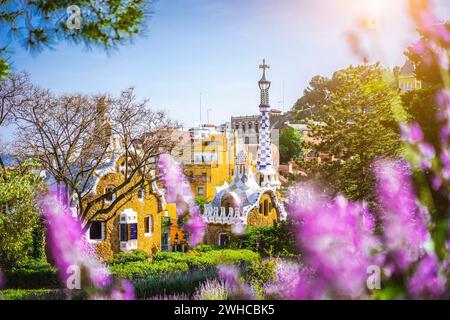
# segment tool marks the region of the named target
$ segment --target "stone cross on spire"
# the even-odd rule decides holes
[[[265,59],[263,59],[263,63],[258,68],[263,69],[263,73],[262,77],[258,83],[261,91],[261,99],[260,103],[261,107],[268,108],[269,106],[269,91],[271,84],[271,82],[266,79],[266,69],[269,69],[270,67],[271,66],[267,65]]]
[[[265,79],[265,75],[266,69],[269,69],[270,67],[271,66],[267,65],[265,59],[263,59],[263,63],[260,65],[259,66],[260,69],[263,69],[263,79]]]

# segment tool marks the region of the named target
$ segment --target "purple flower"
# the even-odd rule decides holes
[[[443,272],[443,268],[439,267],[439,263],[435,255],[426,255],[419,263],[415,271],[415,272],[409,280],[408,285],[408,292],[413,298],[420,299],[435,299],[440,297],[447,291],[447,278]]]
[[[72,217],[72,211],[59,200],[58,193],[52,190],[48,195],[44,197],[40,203],[47,225],[47,238],[54,261],[57,268],[60,279],[64,285],[68,285],[68,283],[79,270],[80,282],[82,288],[87,290],[94,299],[97,296],[106,296],[113,298],[112,294],[118,290],[123,290],[127,293],[126,297],[130,297],[130,287],[125,283],[121,283],[118,287],[105,265],[101,263],[87,242],[86,238],[79,221]]]
[[[276,274],[276,280],[264,285],[263,290],[264,288],[265,295],[271,298],[279,298],[289,300],[308,299],[308,293],[311,292],[310,285],[311,272],[305,268],[296,263],[282,260],[277,261]]]
[[[201,243],[203,239],[206,232],[206,225],[204,221],[199,212],[199,211],[198,207],[196,207],[191,209],[191,212],[190,217],[186,223],[185,227],[188,232],[189,236],[189,243],[191,246],[195,246]]]
[[[429,218],[429,214],[425,207],[419,205],[414,192],[408,164],[404,161],[398,160],[399,161],[378,160],[375,165],[375,172],[378,180],[377,187],[380,204],[383,211],[381,216],[383,224],[384,238],[385,243],[393,258],[396,266],[401,270],[408,268],[410,264],[419,259],[423,254],[425,242],[429,239],[429,234],[427,228]]]
[[[227,289],[233,298],[238,299],[250,300],[255,297],[254,293],[251,287],[244,282],[241,277],[240,272],[238,267],[233,265],[221,265],[217,267],[219,271],[218,274],[219,278],[225,285]]]
[[[450,119],[450,90],[446,89],[443,89],[438,92],[436,96],[436,103],[439,107],[438,118],[438,120],[443,121],[449,121]]]
[[[374,216],[369,212],[364,204],[348,202],[344,197],[340,196],[332,200],[321,199],[314,195],[314,190],[308,190],[303,187],[297,187],[299,191],[310,195],[305,197],[298,193],[298,197],[292,197],[293,192],[291,189],[291,200],[294,200],[289,205],[290,212],[297,216],[301,223],[297,233],[301,252],[303,253],[307,266],[314,270],[314,279],[311,287],[313,291],[305,294],[315,299],[324,299],[331,296],[344,297],[357,297],[365,293],[366,283],[366,268],[374,263],[373,251],[379,246],[378,239],[373,235],[374,227]]]
[[[192,194],[190,186],[185,177],[182,169],[178,162],[169,155],[165,154],[160,156],[159,165],[160,174],[165,186],[167,194],[167,202],[176,203],[177,216],[183,216],[189,213],[189,218],[185,225],[185,229],[189,236],[189,245],[194,246],[200,243],[203,239],[206,229],[206,224],[201,216],[199,207],[195,203],[193,194]]]
[[[131,282],[127,280],[121,280],[121,283],[112,290],[110,297],[111,300],[134,300],[135,298],[134,288]]]
[[[414,123],[410,124],[402,124],[400,125],[402,136],[403,141],[407,141],[411,144],[422,142],[424,138],[423,132],[422,132],[421,128],[418,123]]]

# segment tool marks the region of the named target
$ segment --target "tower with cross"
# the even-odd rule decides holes
[[[258,82],[260,90],[260,125],[259,136],[257,178],[258,184],[262,187],[269,187],[278,188],[280,184],[277,171],[273,168],[273,164],[271,148],[271,138],[270,115],[269,90],[272,83],[266,79],[266,70],[270,68],[266,63],[265,58],[263,61],[259,68],[263,70],[262,78]]]

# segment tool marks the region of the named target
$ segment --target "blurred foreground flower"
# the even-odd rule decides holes
[[[290,212],[301,221],[298,230],[298,239],[300,250],[304,255],[306,266],[312,268],[314,274],[308,287],[303,282],[297,291],[297,298],[320,299],[347,297],[359,297],[365,292],[368,267],[377,262],[373,253],[377,250],[380,244],[377,238],[373,235],[374,229],[374,217],[363,204],[348,202],[342,195],[334,199],[320,198],[310,186],[299,186],[290,189],[291,201],[289,205]],[[306,198],[299,196],[301,193],[310,195]]]
[[[188,243],[192,246],[199,244],[203,239],[206,229],[206,225],[201,216],[200,210],[194,199],[190,186],[183,173],[183,171],[180,165],[174,158],[167,154],[165,154],[160,156],[158,167],[159,167],[160,175],[166,190],[167,202],[174,203],[176,204],[177,216],[182,217],[188,215],[188,220],[185,225],[185,229],[189,235]]]
[[[231,298],[236,300],[251,300],[255,298],[255,293],[253,289],[245,282],[241,276],[240,271],[238,267],[233,265],[220,265],[218,267],[219,273],[218,271],[219,278],[225,285],[228,291]]]
[[[379,160],[375,165],[375,171],[378,181],[377,187],[380,204],[382,211],[381,217],[383,225],[384,242],[395,265],[395,267],[402,271],[408,268],[410,264],[416,261],[424,255],[424,251],[425,243],[431,239],[427,228],[429,224],[430,218],[428,211],[424,206],[420,205],[415,195],[412,183],[410,169],[406,161],[400,160],[395,161],[383,160]]]
[[[72,211],[58,199],[58,193],[50,190],[49,194],[42,199],[40,204],[47,224],[47,240],[49,244],[52,257],[57,268],[59,277],[62,283],[69,289],[81,289],[85,291],[91,299],[116,299],[125,300],[134,299],[134,290],[132,286],[128,281],[115,279],[110,275],[106,266],[100,262],[87,242],[86,238],[82,230],[81,224],[72,217]]]

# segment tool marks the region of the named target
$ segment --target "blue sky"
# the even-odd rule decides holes
[[[364,11],[369,1],[379,1],[381,11],[381,28],[377,33],[378,45],[374,59],[381,59],[385,66],[401,65],[404,61],[403,51],[416,36],[413,28],[406,16],[405,0],[186,0],[160,0],[152,6],[155,13],[149,21],[146,35],[108,55],[100,49],[87,50],[80,47],[61,44],[52,50],[47,50],[37,55],[32,55],[19,48],[14,48],[12,59],[15,71],[24,70],[29,72],[33,81],[58,93],[102,93],[117,94],[123,89],[134,85],[139,97],[148,97],[153,108],[166,110],[171,117],[189,126],[199,122],[199,94],[202,93],[203,120],[206,121],[206,110],[211,107],[210,122],[218,124],[229,120],[231,116],[255,114],[258,110],[259,95],[257,83],[260,77],[259,63],[264,56],[271,66],[267,77],[272,80],[271,99],[272,106],[282,109],[286,110],[294,104],[312,77],[318,74],[329,76],[333,71],[360,62],[352,53],[345,39],[345,33],[355,27],[358,15]],[[438,16],[449,18],[450,2],[445,0],[436,1]],[[11,130],[2,128],[0,132],[3,141],[11,139]]]

